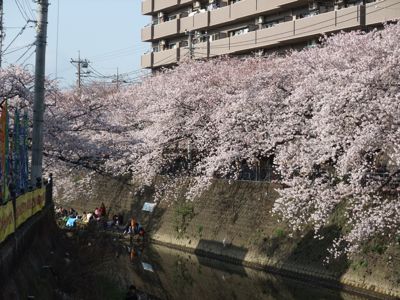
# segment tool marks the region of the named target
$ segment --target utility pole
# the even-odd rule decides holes
[[[5,35],[4,34],[3,17],[3,0],[0,0],[0,69],[2,65],[2,52],[3,40]]]
[[[47,37],[48,9],[49,4],[48,0],[37,0],[38,7],[37,26],[36,49],[35,78],[34,96],[33,119],[32,148],[32,159],[31,182],[32,186],[34,187],[38,178],[41,180],[42,176],[43,142],[43,118],[45,106],[44,105],[44,99],[45,89],[44,85],[45,81],[45,65]]]
[[[82,69],[87,69],[89,65],[90,62],[87,59],[81,60],[80,55],[80,51],[78,51],[78,58],[79,59],[75,60],[71,58],[71,64],[75,65],[77,69],[77,77],[78,75],[77,81],[77,85],[79,90],[81,90],[82,83],[82,79],[83,75],[85,75],[89,74],[89,71],[82,72]]]
[[[119,68],[117,68],[116,82],[117,84],[117,90],[119,90]]]
[[[78,88],[80,91],[81,87],[81,65],[80,54],[80,50],[78,53]]]
[[[188,43],[189,55],[189,59],[193,59],[193,40],[192,35],[193,37],[193,32],[191,31],[187,31],[186,29],[185,34],[188,35]]]

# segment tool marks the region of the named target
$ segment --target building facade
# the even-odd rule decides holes
[[[151,24],[141,29],[142,42],[151,42],[151,50],[140,57],[142,68],[155,69],[172,65],[186,58],[201,59],[230,54],[239,55],[247,54],[262,55],[267,51],[291,47],[304,47],[314,45],[321,35],[344,30],[349,30],[372,27],[387,21],[400,18],[400,0],[198,0],[142,0],[142,14],[151,16]]]

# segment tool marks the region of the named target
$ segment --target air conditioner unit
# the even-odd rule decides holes
[[[163,18],[164,17],[164,13],[163,12],[159,12],[158,14],[158,18]]]
[[[200,9],[201,8],[201,4],[200,1],[195,1],[193,4],[193,8],[196,9]]]
[[[259,16],[258,18],[257,16],[256,23],[257,24],[263,24],[264,22],[264,16]]]
[[[159,45],[162,46],[166,45],[166,41],[164,40],[160,40]]]

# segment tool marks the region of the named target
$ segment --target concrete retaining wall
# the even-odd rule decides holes
[[[33,216],[22,225],[0,245],[0,279],[1,277],[0,286],[5,285],[13,272],[19,264],[19,260],[23,255],[26,252],[30,249],[32,243],[41,233],[43,228],[47,228],[52,224],[54,224],[54,210],[52,205],[48,205],[41,211]]]
[[[109,210],[109,216],[123,211],[125,217],[134,216],[141,221],[155,242],[203,255],[209,255],[233,262],[318,282],[328,285],[377,296],[384,299],[400,297],[400,245],[385,246],[383,251],[375,251],[374,243],[361,254],[349,260],[343,258],[329,265],[324,265],[323,260],[328,254],[326,250],[332,241],[340,233],[340,227],[334,223],[324,229],[325,240],[314,240],[312,232],[302,232],[292,237],[285,225],[279,224],[271,212],[272,205],[278,195],[273,184],[261,182],[235,182],[231,184],[227,181],[217,180],[196,201],[187,203],[182,199],[173,202],[167,201],[160,203],[152,214],[140,211],[144,201],[152,201],[152,188],[144,192],[138,192],[133,185],[124,184],[112,179],[98,178],[95,196],[81,195],[69,205],[80,211],[94,210],[103,201]],[[183,184],[174,191],[179,194],[183,194],[185,188]]]

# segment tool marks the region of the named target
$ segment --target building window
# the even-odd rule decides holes
[[[248,27],[244,27],[244,28],[237,29],[232,31],[229,31],[229,36],[236,36],[248,33],[249,32],[249,28]]]

